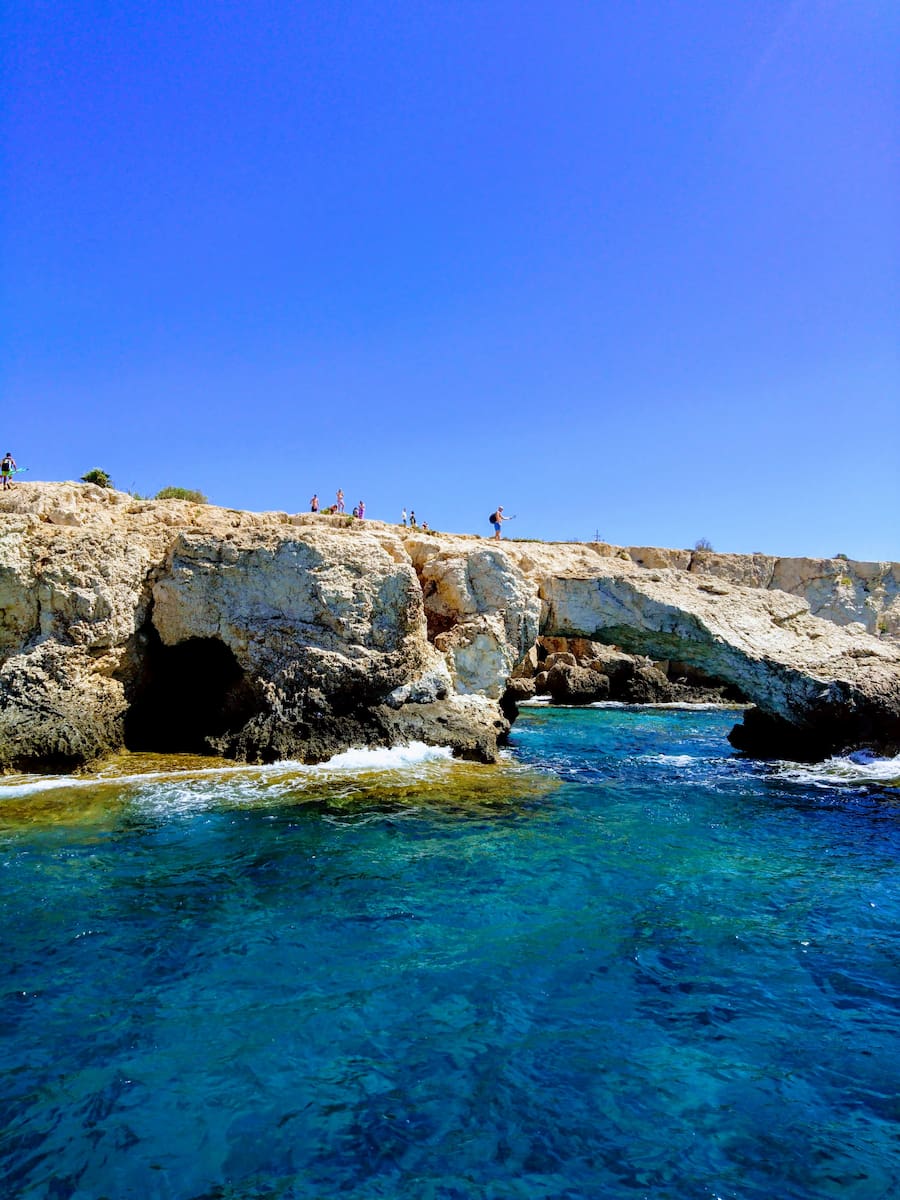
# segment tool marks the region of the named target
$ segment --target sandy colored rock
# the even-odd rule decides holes
[[[513,660],[504,617],[491,617],[501,662],[489,697],[458,695],[447,659],[427,639],[421,585],[401,542],[385,528],[328,519],[308,523],[280,513],[249,514],[181,501],[142,502],[88,485],[21,484],[0,500],[0,596],[4,600],[0,637],[0,766],[77,765],[131,740],[141,748],[166,747],[204,749],[253,760],[289,757],[316,762],[352,745],[388,745],[414,737],[453,747],[463,754],[492,758],[508,725],[496,703]],[[220,694],[211,698],[196,688],[198,680],[219,680]],[[64,510],[78,518],[63,523],[49,518]]]

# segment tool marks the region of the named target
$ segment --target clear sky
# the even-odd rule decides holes
[[[396,520],[404,504],[438,529],[489,534],[486,516],[499,502],[518,517],[507,535],[690,547],[703,536],[719,550],[900,559],[900,440],[898,74],[900,7],[895,0],[380,0],[7,1],[0,30],[0,438],[34,479],[72,479],[99,465],[123,488],[149,494],[169,484],[198,488],[220,505],[299,511],[315,490],[326,504],[339,486],[374,517]]]

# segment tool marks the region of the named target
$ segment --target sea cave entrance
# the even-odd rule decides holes
[[[229,648],[216,638],[192,638],[171,647],[163,645],[156,631],[151,628],[141,676],[125,721],[125,745],[129,750],[146,752],[211,754],[217,752],[209,740],[239,729],[260,709],[259,699],[252,684]]]

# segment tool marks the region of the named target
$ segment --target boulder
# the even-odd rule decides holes
[[[607,676],[614,693],[618,693],[635,673],[636,661],[634,657],[612,647],[600,647],[598,655],[587,664],[590,669]]]
[[[548,657],[555,654],[564,654],[569,652],[569,639],[565,637],[557,637],[542,635],[538,640],[538,645],[543,657],[543,662]],[[532,562],[532,568],[536,565]]]
[[[642,666],[635,669],[630,677],[626,679],[621,692],[622,698],[630,703],[643,704],[665,703],[673,700],[673,690],[666,676],[656,668],[651,666]]]
[[[557,666],[570,666],[574,667],[578,665],[575,655],[567,651],[550,653],[543,664],[544,670],[550,671]]]
[[[609,681],[608,677],[590,669],[558,661],[547,673],[547,688],[554,702],[561,704],[582,704],[607,699],[609,695]]]

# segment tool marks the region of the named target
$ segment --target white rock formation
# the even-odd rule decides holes
[[[626,552],[635,563],[648,569],[670,568],[713,576],[732,582],[763,589],[783,591],[806,600],[812,614],[841,625],[861,624],[867,632],[880,636],[900,637],[900,564],[892,562],[868,562],[845,559],[781,558],[761,554],[747,555],[721,554],[709,551],[665,550],[648,547],[632,547]]]

